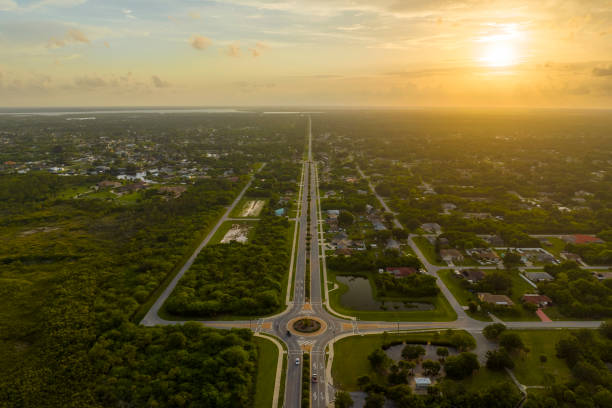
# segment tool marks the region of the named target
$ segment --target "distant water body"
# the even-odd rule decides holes
[[[94,114],[149,113],[165,114],[176,113],[246,113],[249,111],[226,108],[143,108],[133,107],[135,108],[67,108],[63,108],[59,109],[55,108],[26,108],[20,109],[0,108],[0,115],[37,115],[52,116],[82,114]]]
[[[70,115],[93,114],[108,114],[139,113],[165,114],[180,113],[254,113],[277,114],[319,113],[317,112],[277,111],[263,111],[242,109],[226,108],[180,108],[164,107],[152,108],[148,107],[112,108],[80,108],[0,108],[0,115],[34,115],[53,116]]]

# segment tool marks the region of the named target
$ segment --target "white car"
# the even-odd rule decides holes
[[[300,358],[296,358],[295,363],[297,365],[301,364],[300,363]]]

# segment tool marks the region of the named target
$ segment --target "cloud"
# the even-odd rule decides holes
[[[238,88],[240,92],[245,93],[251,93],[273,88],[277,85],[274,83],[263,83],[243,81],[238,81],[233,83],[234,86]]]
[[[226,49],[226,53],[228,56],[235,57],[239,57],[241,52],[241,50],[239,44],[230,44]]]
[[[249,49],[250,52],[253,57],[257,57],[260,56],[262,51],[268,48],[268,46],[264,43],[260,42],[256,42],[255,46]]]
[[[18,8],[18,6],[16,2],[12,0],[0,0],[0,11],[9,11],[14,10]]]
[[[210,46],[213,42],[208,38],[203,36],[197,35],[193,35],[189,41],[192,47],[197,50],[203,50]]]
[[[47,44],[47,48],[60,48],[65,46],[70,43],[90,43],[90,41],[85,34],[81,31],[77,29],[69,29],[63,38],[58,38],[54,37],[49,40]]]
[[[151,78],[151,82],[153,83],[154,87],[159,88],[164,88],[170,86],[170,84],[166,81],[164,81],[156,75],[153,75]]]
[[[95,76],[96,77],[82,76],[84,77],[79,77],[74,80],[74,82],[77,87],[90,89],[93,88],[98,88],[106,86],[107,82],[103,78]]]
[[[128,9],[123,9],[122,12],[126,18],[131,19],[135,19],[136,17],[131,13],[133,13],[132,10]]]
[[[188,13],[189,17],[195,20],[197,20],[201,19],[201,16],[199,12],[195,11],[192,11]]]
[[[32,5],[31,8],[50,7],[74,7],[83,4],[88,0],[43,0],[39,2]]]
[[[605,67],[595,67],[592,72],[594,76],[612,76],[612,64]]]
[[[84,33],[77,29],[71,29],[67,32],[66,37],[68,39],[70,39],[76,42],[78,42],[89,43],[90,41],[85,35]]]

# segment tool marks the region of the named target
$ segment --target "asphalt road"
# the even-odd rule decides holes
[[[446,268],[430,264],[410,235],[408,242],[430,275],[436,276],[439,288],[457,314],[457,320],[449,322],[365,322],[347,318],[343,319],[329,313],[326,308],[327,290],[325,282],[321,282],[321,272],[326,273],[320,249],[323,245],[322,235],[318,229],[321,224],[319,203],[319,192],[316,163],[313,159],[311,121],[309,116],[307,124],[308,154],[303,167],[300,201],[296,218],[298,231],[297,236],[296,263],[294,271],[293,298],[282,313],[260,319],[222,322],[218,321],[200,321],[207,326],[228,329],[234,327],[247,328],[272,335],[286,344],[288,360],[283,407],[296,408],[301,407],[302,355],[305,350],[311,352],[311,374],[317,373],[318,381],[311,384],[310,397],[312,407],[327,407],[334,397],[333,379],[327,377],[331,371],[325,362],[329,344],[339,337],[398,330],[464,329],[472,333],[477,341],[476,353],[482,361],[487,350],[493,347],[481,334],[483,328],[489,323],[476,320],[469,317],[437,275],[438,270]],[[201,250],[209,241],[221,224],[227,219],[250,185],[250,181],[189,259],[140,323],[148,326],[157,325],[180,324],[184,321],[169,321],[158,317],[159,310],[180,279],[189,268]],[[301,316],[311,316],[323,320],[327,326],[326,330],[314,337],[288,335],[288,321]],[[600,325],[600,321],[556,321],[548,323],[538,322],[504,322],[510,329],[595,328]],[[368,178],[370,188],[387,212],[392,213],[383,198],[379,196]],[[307,251],[307,230],[311,236],[311,251]],[[310,268],[310,281],[305,283],[306,267]],[[310,298],[306,299],[305,286],[310,285]],[[395,217],[393,222],[397,228],[404,228]],[[300,358],[300,365],[295,364],[295,358]],[[308,212],[312,221],[308,225]],[[325,290],[325,297],[321,292],[322,286]],[[359,168],[361,176],[367,178]],[[308,200],[310,191],[310,205]]]

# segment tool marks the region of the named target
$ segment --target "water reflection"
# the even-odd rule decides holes
[[[434,306],[428,303],[414,302],[390,301],[381,301],[374,299],[371,286],[368,279],[360,276],[336,276],[337,281],[349,287],[348,291],[341,295],[340,300],[341,305],[354,310],[373,311],[387,310],[392,311],[397,310],[402,311],[433,310]]]

